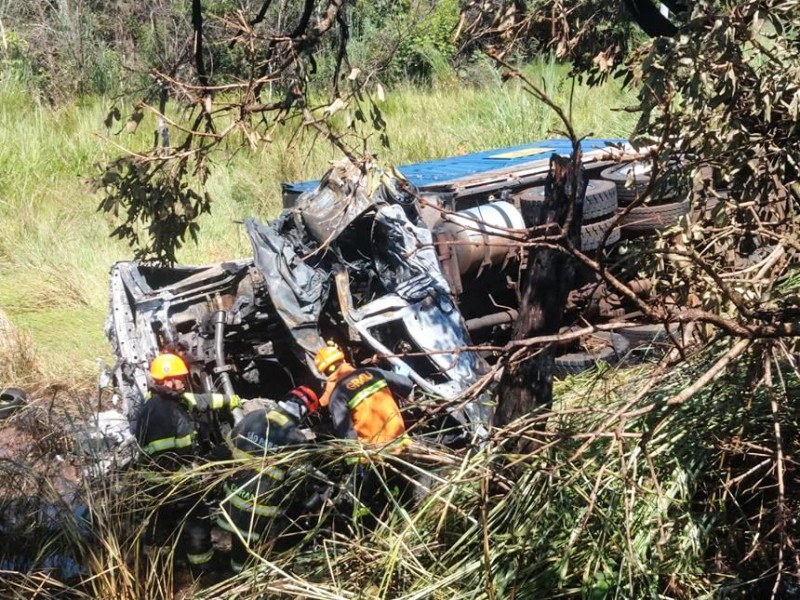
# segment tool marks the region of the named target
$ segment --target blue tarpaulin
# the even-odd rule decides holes
[[[489,150],[468,154],[410,164],[398,167],[399,171],[412,183],[420,188],[436,184],[440,184],[482,173],[509,168],[548,158],[554,153],[562,155],[569,155],[572,149],[571,141],[562,138],[534,142],[517,146]],[[581,146],[584,153],[603,148],[611,144],[622,144],[628,140],[616,138],[583,139]],[[290,193],[301,193],[316,187],[316,181],[283,184],[284,191]]]

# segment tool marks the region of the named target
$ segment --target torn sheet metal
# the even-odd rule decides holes
[[[383,170],[369,160],[360,166],[344,159],[335,163],[315,188],[301,195],[297,201],[297,214],[301,215],[310,235],[320,244],[325,245],[333,243],[348,226],[370,209],[378,205],[387,203],[408,204],[413,203],[416,191],[395,169]]]
[[[297,207],[310,234],[319,244],[330,244],[356,219],[373,206],[374,200],[371,193],[371,177],[369,172],[364,172],[356,165],[347,160],[343,160],[336,163],[315,188],[303,194],[298,198]]]
[[[318,324],[321,312],[329,293],[329,275],[318,255],[311,253],[302,256],[298,251],[299,243],[293,244],[288,236],[281,232],[287,227],[292,227],[289,213],[285,213],[266,226],[251,218],[244,222],[253,247],[255,264],[263,273],[272,303],[299,346],[308,354],[312,354],[325,343],[318,331]]]
[[[448,296],[451,292],[440,266],[430,230],[412,224],[401,206],[395,205],[387,205],[377,210],[375,218],[374,249],[374,258],[378,273],[386,289],[409,301],[421,300],[431,295]]]

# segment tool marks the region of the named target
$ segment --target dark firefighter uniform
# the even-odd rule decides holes
[[[313,493],[308,480],[308,469],[296,464],[288,468],[271,464],[271,454],[282,449],[308,443],[308,439],[299,428],[304,417],[318,409],[318,398],[310,389],[303,387],[292,391],[287,397],[279,402],[271,402],[267,408],[249,412],[233,429],[231,437],[233,458],[248,459],[248,464],[253,464],[253,459],[260,457],[256,468],[239,470],[225,485],[222,509],[216,525],[232,533],[231,568],[238,573],[243,569],[250,545],[271,542],[276,551],[285,549],[297,541],[302,530],[296,526],[296,518],[311,506],[307,501]]]
[[[190,468],[194,459],[201,453],[196,422],[191,413],[212,410],[226,410],[238,407],[241,402],[237,395],[178,393],[156,386],[144,404],[139,416],[136,430],[138,443],[146,458],[145,463],[152,474],[148,477],[155,485],[153,491],[158,495],[167,491],[169,483],[164,478],[170,473]],[[182,525],[181,541],[184,545],[188,562],[192,565],[201,567],[211,561],[213,554],[207,508],[196,491],[186,490],[185,494],[175,495],[159,507],[150,524],[150,537],[158,537],[157,531],[171,531]]]
[[[345,439],[358,439],[363,442],[372,443],[387,443],[402,437],[405,432],[405,424],[392,392],[406,397],[411,391],[414,383],[408,378],[392,372],[370,367],[356,369],[347,362],[342,362],[335,372],[329,375],[325,390],[320,400],[321,406],[328,406],[336,436]]]

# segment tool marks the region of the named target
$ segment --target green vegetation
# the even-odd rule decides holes
[[[102,330],[107,306],[106,276],[111,263],[133,256],[126,244],[108,238],[115,225],[112,217],[95,211],[100,198],[94,193],[92,179],[99,173],[96,165],[118,152],[115,143],[147,146],[155,124],[151,115],[145,116],[134,135],[105,130],[102,123],[109,104],[100,98],[83,99],[54,109],[43,104],[13,81],[3,83],[0,92],[0,258],[0,309],[33,341],[38,381],[90,384],[97,371],[96,358],[111,360]],[[512,82],[502,85],[493,73],[489,87],[463,87],[455,78],[429,89],[406,84],[388,91],[383,109],[391,144],[389,149],[372,148],[385,164],[401,164],[551,137],[558,123],[554,116]],[[253,214],[268,220],[280,210],[280,183],[319,177],[327,168],[328,161],[340,157],[337,151],[307,135],[287,149],[291,129],[280,128],[271,147],[255,154],[240,152],[218,160],[207,186],[213,198],[212,213],[201,218],[198,244],[188,243],[179,253],[180,262],[196,265],[250,254],[249,241],[235,222]],[[633,123],[632,114],[614,110],[630,103],[630,98],[612,83],[596,89],[572,84],[565,67],[549,62],[528,66],[528,74],[543,83],[557,101],[567,106],[572,96],[573,119],[584,134],[627,137]],[[14,382],[4,380],[0,369],[0,385]]]
[[[740,371],[727,373],[707,388],[678,402],[686,381],[695,381],[731,350],[725,341],[708,346],[677,369],[656,376],[653,365],[617,370],[605,367],[558,383],[558,401],[551,411],[536,410],[493,437],[486,446],[468,454],[416,442],[399,456],[372,454],[366,469],[373,470],[389,489],[410,478],[415,500],[397,501],[390,493],[375,527],[367,530],[337,503],[326,504],[310,519],[307,543],[282,552],[256,547],[249,568],[214,585],[171,568],[176,547],[168,545],[142,552],[143,517],[168,496],[153,494],[147,477],[130,470],[93,484],[87,496],[97,537],[80,537],[77,523],[65,529],[42,553],[64,550],[81,555],[93,576],[72,590],[71,598],[287,598],[409,598],[451,600],[517,598],[769,598],[775,566],[760,540],[791,520],[798,493],[787,485],[786,496],[764,483],[774,477],[765,456],[774,440],[776,423],[787,458],[797,451],[798,394],[785,395],[799,384],[778,354],[763,357],[773,366],[777,384],[745,389],[748,369],[759,366],[745,359]],[[171,476],[169,494],[181,494],[189,486],[213,497],[226,479],[241,469],[261,468],[261,457],[213,463]],[[315,464],[326,473],[338,473],[343,454],[361,451],[345,444],[333,442],[269,454],[269,465]],[[39,588],[42,599],[57,597],[58,587],[43,574],[2,582],[18,594]],[[522,434],[535,442],[524,457],[509,451],[507,442]]]

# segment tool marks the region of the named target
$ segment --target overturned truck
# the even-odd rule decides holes
[[[110,309],[106,329],[117,359],[111,375],[133,429],[147,390],[147,365],[159,351],[176,351],[188,360],[195,390],[234,392],[243,397],[278,397],[296,385],[318,386],[321,378],[311,358],[329,339],[339,344],[356,364],[380,363],[412,378],[425,398],[442,408],[432,432],[452,444],[483,436],[491,420],[486,357],[473,346],[473,334],[498,341],[507,332],[516,312],[520,262],[518,237],[523,234],[547,171],[547,160],[553,151],[569,152],[566,140],[552,140],[507,151],[472,155],[460,170],[439,161],[429,162],[426,181],[418,164],[403,170],[408,177],[370,165],[358,167],[345,160],[335,165],[319,182],[284,188],[286,210],[267,224],[250,217],[244,224],[253,248],[253,257],[199,267],[159,267],[120,261],[110,271]],[[620,236],[613,228],[616,206],[601,183],[584,216],[584,245],[611,244]],[[584,140],[584,163],[596,168],[614,163],[608,140]]]

